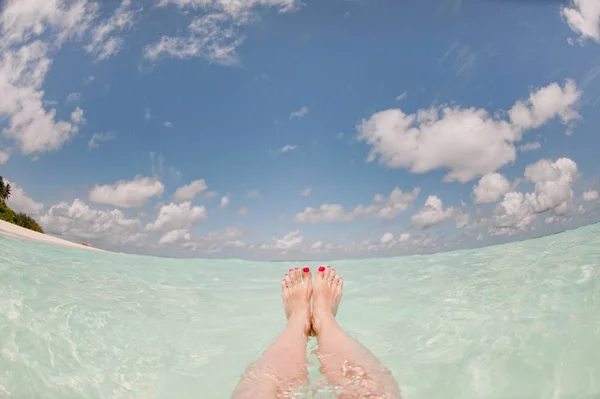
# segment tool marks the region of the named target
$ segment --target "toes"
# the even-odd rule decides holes
[[[327,278],[327,282],[331,287],[334,277],[335,279],[336,274],[334,269],[328,266],[327,269],[326,280]]]
[[[294,269],[289,269],[287,275],[288,276],[289,276],[291,282],[293,283],[295,282],[295,278]]]
[[[312,282],[312,277],[310,268],[306,266],[305,266],[302,271],[302,277],[304,281]]]
[[[317,277],[323,279],[324,279],[326,270],[325,266],[320,266],[318,269]]]
[[[336,274],[332,280],[332,285],[334,286],[338,286],[341,282],[341,278]]]
[[[301,276],[301,272],[299,268],[297,266],[294,270],[294,275],[296,283],[300,283],[302,281]]]
[[[293,282],[291,276],[288,274],[287,273],[284,277],[284,281],[288,289],[293,287]]]

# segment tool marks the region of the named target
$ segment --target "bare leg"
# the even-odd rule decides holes
[[[399,388],[393,376],[378,360],[372,353],[340,328],[335,319],[342,294],[343,282],[332,267],[319,267],[314,283],[313,298],[312,327],[319,344],[318,356],[321,363],[321,371],[330,383],[338,387],[340,392],[339,398],[349,399],[360,398],[383,399],[392,398],[397,399],[401,397]]]
[[[289,271],[282,281],[282,294],[287,322],[285,329],[263,354],[257,363],[248,367],[237,386],[232,396],[233,399],[267,399],[286,398],[289,393],[307,384],[307,362],[306,347],[310,330],[310,301],[312,293],[312,277],[309,269],[305,267],[302,272],[297,268]]]

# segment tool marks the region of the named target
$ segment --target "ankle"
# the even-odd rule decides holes
[[[331,312],[324,312],[314,311],[311,317],[311,322],[312,328],[317,336],[321,334],[325,330],[338,327],[337,322],[335,318]]]

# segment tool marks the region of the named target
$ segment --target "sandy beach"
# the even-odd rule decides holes
[[[45,234],[43,234],[0,220],[0,234],[8,235],[9,236],[28,239],[36,241],[43,242],[66,247],[98,251],[104,251],[99,249],[85,246],[81,244],[75,243],[69,241]]]

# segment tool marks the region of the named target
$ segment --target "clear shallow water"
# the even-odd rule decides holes
[[[245,366],[256,359],[282,328],[284,320],[280,297],[280,278],[293,263],[163,259],[75,250],[0,236],[0,398],[228,398]],[[509,245],[426,256],[334,262],[345,281],[345,293],[337,320],[375,354],[395,374],[405,398],[591,399],[600,397],[600,224],[570,232]],[[313,356],[311,374],[317,379]]]

